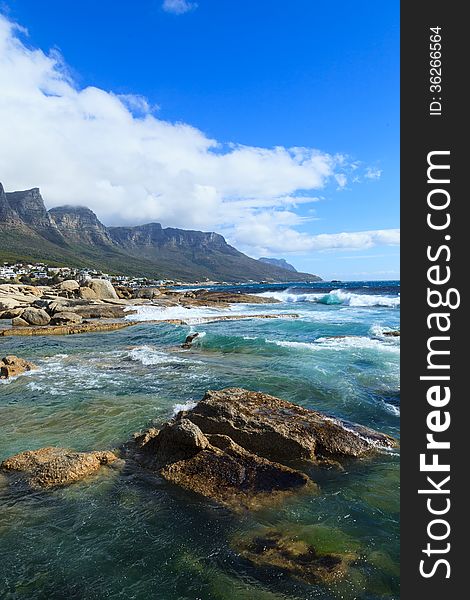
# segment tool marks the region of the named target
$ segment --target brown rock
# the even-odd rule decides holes
[[[249,539],[240,539],[235,542],[235,548],[240,555],[258,567],[272,570],[273,568],[310,584],[331,584],[342,579],[347,574],[350,563],[358,557],[351,553],[340,554],[332,553],[318,553],[313,546],[298,538],[285,535],[273,529],[268,529],[259,532]]]
[[[28,327],[29,325],[29,323],[20,317],[14,317],[12,320],[12,326],[15,327]]]
[[[96,300],[98,297],[96,293],[92,288],[84,286],[85,287],[80,287],[78,294],[81,299]]]
[[[21,318],[31,325],[39,326],[46,325],[50,322],[50,317],[46,311],[42,309],[38,308],[27,308],[21,313]]]
[[[13,319],[20,316],[24,309],[22,308],[16,308],[12,309],[6,310],[0,313],[0,319]]]
[[[121,306],[108,305],[98,304],[90,304],[92,305],[78,306],[74,307],[74,312],[79,315],[83,318],[87,319],[92,318],[123,318],[128,312],[124,311],[125,307]]]
[[[0,379],[7,379],[19,375],[23,373],[38,368],[33,364],[26,360],[13,355],[9,355],[0,360]]]
[[[88,287],[89,287],[95,292],[98,299],[118,299],[118,296],[113,286],[109,280],[101,279],[92,279],[87,282]]]
[[[96,322],[85,322],[75,325],[53,325],[37,327],[12,327],[0,329],[0,336],[33,336],[56,335],[68,335],[86,333],[113,331],[131,326],[137,324],[137,322],[128,321],[114,322],[108,322],[98,321]]]
[[[79,283],[75,280],[65,280],[57,285],[57,288],[62,291],[71,292],[75,292],[80,288]]]
[[[200,403],[183,415],[201,428],[203,434],[218,433],[228,436],[247,450],[269,459],[289,463],[300,460],[316,461],[316,460],[346,457],[359,457],[375,450],[379,447],[393,447],[397,445],[393,438],[368,428],[334,419],[319,412],[307,409],[270,395],[238,388],[229,388],[218,391],[208,391]]]
[[[152,287],[150,288],[140,288],[135,290],[133,296],[134,298],[153,299],[162,295],[160,289],[158,288]]]
[[[82,317],[74,312],[68,311],[62,311],[54,314],[51,320],[51,325],[67,325],[78,324],[82,322]]]
[[[22,475],[31,487],[37,489],[68,485],[80,480],[96,471],[103,465],[111,463],[117,458],[115,454],[108,451],[78,452],[68,449],[53,447],[48,447],[37,450],[22,452],[3,461],[0,465],[0,469],[7,472],[16,472]]]
[[[135,459],[144,466],[156,471],[165,479],[185,489],[199,494],[233,510],[239,510],[243,508],[257,508],[275,503],[300,490],[316,490],[316,485],[304,474],[284,466],[259,457],[243,449],[226,436],[213,435],[206,437],[197,426],[186,419],[182,419],[168,423],[158,432],[154,429],[137,437]]]
[[[115,285],[114,287],[117,294],[120,299],[130,299],[134,297],[134,291],[133,289],[123,285]]]

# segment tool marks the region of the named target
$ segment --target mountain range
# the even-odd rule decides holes
[[[22,191],[6,192],[0,183],[0,261],[46,262],[51,265],[61,265],[102,270],[114,274],[161,279],[175,279],[189,282],[204,280],[235,282],[256,281],[282,282],[289,281],[319,281],[319,276],[298,272],[282,259],[252,259],[227,243],[223,236],[213,232],[205,232],[163,227],[157,223],[126,227],[106,227],[89,208],[78,206],[61,206],[46,210],[39,188]]]

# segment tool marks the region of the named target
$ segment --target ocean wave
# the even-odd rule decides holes
[[[318,293],[296,294],[288,290],[280,292],[264,292],[259,294],[259,296],[273,298],[282,302],[290,303],[309,302],[327,305],[341,305],[355,307],[381,307],[398,308],[400,305],[400,296],[389,296],[365,294],[359,294],[340,289],[335,289],[326,294]]]
[[[400,351],[398,344],[394,341],[385,341],[362,336],[346,336],[337,338],[321,337],[312,342],[301,342],[265,339],[266,343],[271,343],[281,347],[300,349],[306,349],[311,351],[330,350],[341,351],[347,349],[370,349],[382,351],[387,351],[398,355]]]

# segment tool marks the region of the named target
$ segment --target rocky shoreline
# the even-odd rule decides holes
[[[108,280],[92,279],[81,285],[75,280],[64,281],[54,286],[35,286],[6,284],[0,285],[0,319],[11,321],[10,325],[0,330],[0,336],[59,335],[112,331],[137,324],[138,321],[127,320],[135,311],[135,307],[147,304],[164,308],[179,306],[184,308],[203,307],[213,309],[224,309],[233,304],[246,303],[259,305],[277,303],[277,300],[256,295],[204,290],[177,292],[163,288],[147,288],[133,289],[122,286],[113,286]],[[256,318],[296,318],[296,314],[273,314],[215,315],[201,318],[201,322],[210,322],[218,320],[232,320]],[[152,323],[186,324],[187,320],[180,318],[146,321]]]

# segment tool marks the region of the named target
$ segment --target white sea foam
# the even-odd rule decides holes
[[[333,417],[328,417],[324,416],[325,420],[327,420],[336,424],[343,428],[344,430],[349,432],[353,434],[360,439],[361,439],[377,449],[386,452],[395,453],[394,449],[381,443],[377,440],[371,438],[361,433],[357,430],[352,427],[348,426],[348,424],[340,420]]]
[[[309,302],[327,305],[342,305],[354,307],[381,307],[398,308],[400,305],[400,296],[388,296],[365,294],[359,294],[340,289],[335,289],[326,294],[320,293],[296,294],[291,291],[287,290],[280,292],[263,292],[258,295],[265,297],[271,297],[282,302],[289,303],[296,303]]]
[[[184,403],[178,403],[173,406],[173,410],[172,415],[175,416],[181,411],[188,411],[195,407],[197,403],[197,402],[192,401],[188,401]]]
[[[128,352],[128,356],[131,360],[139,362],[143,365],[146,366],[161,364],[178,363],[183,362],[183,359],[176,356],[173,356],[147,345],[144,345],[139,347],[134,348]]]
[[[396,331],[397,330],[386,326],[382,326],[375,324],[370,327],[369,333],[372,337],[382,338],[386,337],[391,340],[395,339],[399,342],[399,336],[387,336],[388,332]]]
[[[197,324],[205,321],[205,319],[213,317],[216,318],[222,315],[234,314],[232,307],[227,307],[223,309],[203,308],[186,308],[182,306],[171,306],[167,307],[147,304],[130,307],[128,310],[136,310],[135,314],[126,315],[125,319],[133,321],[163,321],[171,319],[179,319],[188,324]],[[243,313],[243,308],[237,309],[237,312]]]
[[[400,409],[397,407],[391,404],[385,402],[384,405],[385,409],[389,412],[395,416],[399,417],[400,415]]]

